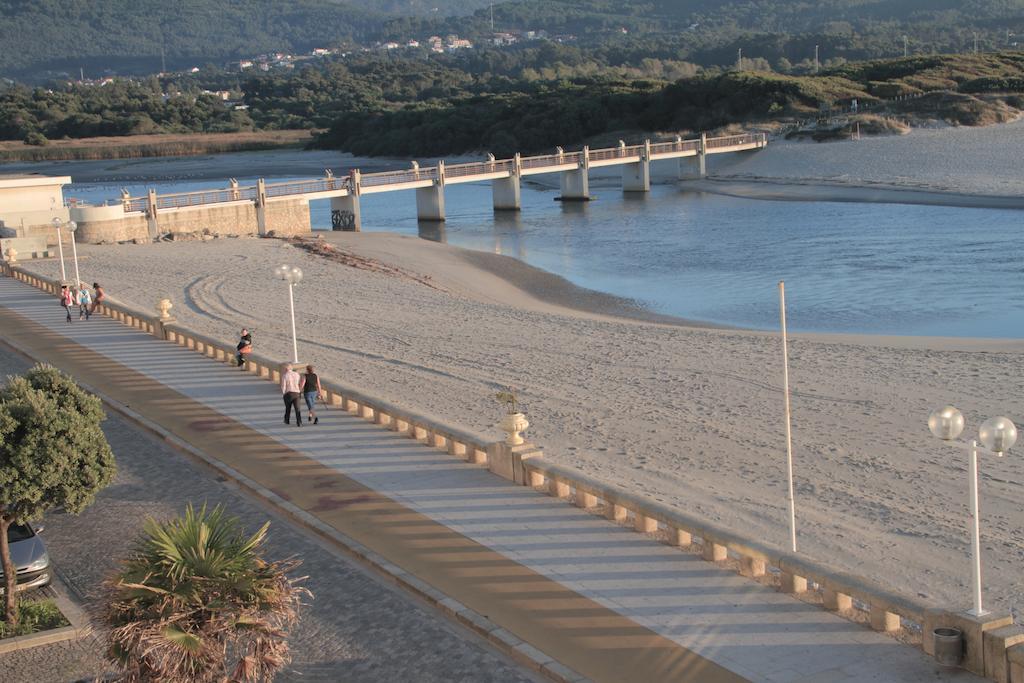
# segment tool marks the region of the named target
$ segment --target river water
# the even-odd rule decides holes
[[[521,213],[494,215],[489,183],[446,187],[447,223],[419,224],[415,217],[415,199],[412,191],[363,196],[363,231],[385,230],[444,241],[458,246],[508,255],[562,276],[578,285],[633,299],[655,311],[715,323],[762,329],[778,326],[777,282],[786,280],[789,325],[796,331],[810,331],[1011,338],[1024,338],[1024,239],[1024,211],[892,204],[768,201],[689,192],[676,183],[660,182],[646,195],[623,195],[615,178],[595,179],[591,189],[598,200],[583,204],[556,203],[557,188],[524,183]],[[99,203],[117,197],[121,186],[138,196],[151,186],[163,193],[225,186],[224,178],[235,175],[244,186],[260,174],[273,181],[320,175],[323,168],[332,166],[340,176],[349,168],[402,167],[402,161],[363,160],[322,152],[279,151],[178,159],[19,165],[9,170],[70,174],[77,180],[64,195]],[[329,203],[322,201],[311,203],[313,229],[329,229]],[[673,166],[656,169],[666,179]]]

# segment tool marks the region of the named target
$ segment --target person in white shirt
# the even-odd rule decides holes
[[[76,300],[79,306],[79,320],[86,319],[84,320],[89,320],[91,313],[92,296],[91,293],[84,283],[80,283],[76,296]]]
[[[284,421],[285,424],[290,424],[290,418],[293,407],[294,408],[296,419],[296,426],[301,426],[302,423],[300,411],[300,399],[301,395],[300,376],[289,364],[283,364],[281,370],[281,390],[285,406]]]

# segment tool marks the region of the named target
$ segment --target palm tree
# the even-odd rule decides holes
[[[291,661],[287,638],[296,623],[302,598],[311,594],[286,575],[298,566],[299,561],[267,562],[261,556],[269,523],[262,526],[253,536],[246,536],[236,518],[226,517],[220,505],[208,512],[205,504],[197,513],[190,504],[183,517],[161,522],[149,519],[134,549],[109,584],[113,593],[108,609],[109,654],[125,675],[124,680],[210,683],[271,681],[276,672]]]

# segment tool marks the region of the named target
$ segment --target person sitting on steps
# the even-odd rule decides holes
[[[240,340],[236,346],[237,352],[237,365],[244,370],[244,363],[249,354],[251,354],[253,349],[253,341],[252,336],[247,329],[243,328],[241,331]]]

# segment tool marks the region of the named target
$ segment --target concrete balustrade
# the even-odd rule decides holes
[[[740,571],[741,575],[751,578],[757,578],[765,575],[767,570],[765,562],[761,559],[750,557],[742,557],[740,563]]]
[[[739,573],[752,578],[762,577],[771,573],[778,574],[780,591],[797,595],[819,590],[824,608],[855,619],[858,612],[865,612],[870,626],[877,631],[893,634],[907,627],[924,634],[924,648],[930,654],[934,653],[929,644],[932,629],[938,625],[955,625],[965,631],[965,636],[977,642],[975,650],[981,648],[982,633],[987,633],[992,650],[985,660],[994,662],[992,671],[1012,671],[1013,657],[1024,658],[1013,651],[1014,646],[1024,643],[1024,628],[1013,625],[1009,616],[993,615],[976,623],[959,612],[939,609],[922,600],[899,595],[863,578],[833,569],[804,557],[786,553],[742,537],[669,507],[592,479],[582,473],[541,460],[529,460],[525,465],[529,484],[537,488],[545,487],[552,496],[567,498],[570,489],[575,491],[575,504],[581,508],[595,509],[602,503],[605,516],[611,521],[625,522],[632,513],[634,529],[649,534],[661,524],[665,524],[668,544],[680,547],[690,547],[695,537],[701,540],[701,554],[708,561],[721,562],[733,554],[739,558]],[[964,666],[974,671],[977,664],[969,662]],[[1012,625],[1013,631],[998,631]]]
[[[801,576],[796,575],[790,572],[783,571],[780,575],[780,590],[785,593],[790,594],[801,594],[806,592],[808,588],[808,583],[806,578]]]
[[[605,509],[605,516],[608,520],[616,522],[624,522],[628,516],[628,510],[626,507],[606,502]]]
[[[670,527],[668,530],[668,544],[678,547],[687,547],[693,544],[692,535],[690,532],[680,528]]]
[[[822,589],[823,606],[827,609],[833,611],[844,611],[852,609],[853,605],[851,596],[839,592],[829,588]]]
[[[702,556],[706,561],[719,562],[726,560],[728,556],[728,547],[706,540],[702,545]]]
[[[650,517],[640,513],[636,513],[634,516],[634,526],[635,530],[641,533],[655,533],[658,529],[658,522],[656,518]]]
[[[895,633],[901,628],[901,620],[899,614],[887,610],[884,606],[876,604],[872,604],[870,608],[870,625],[875,630],[890,633]]]

